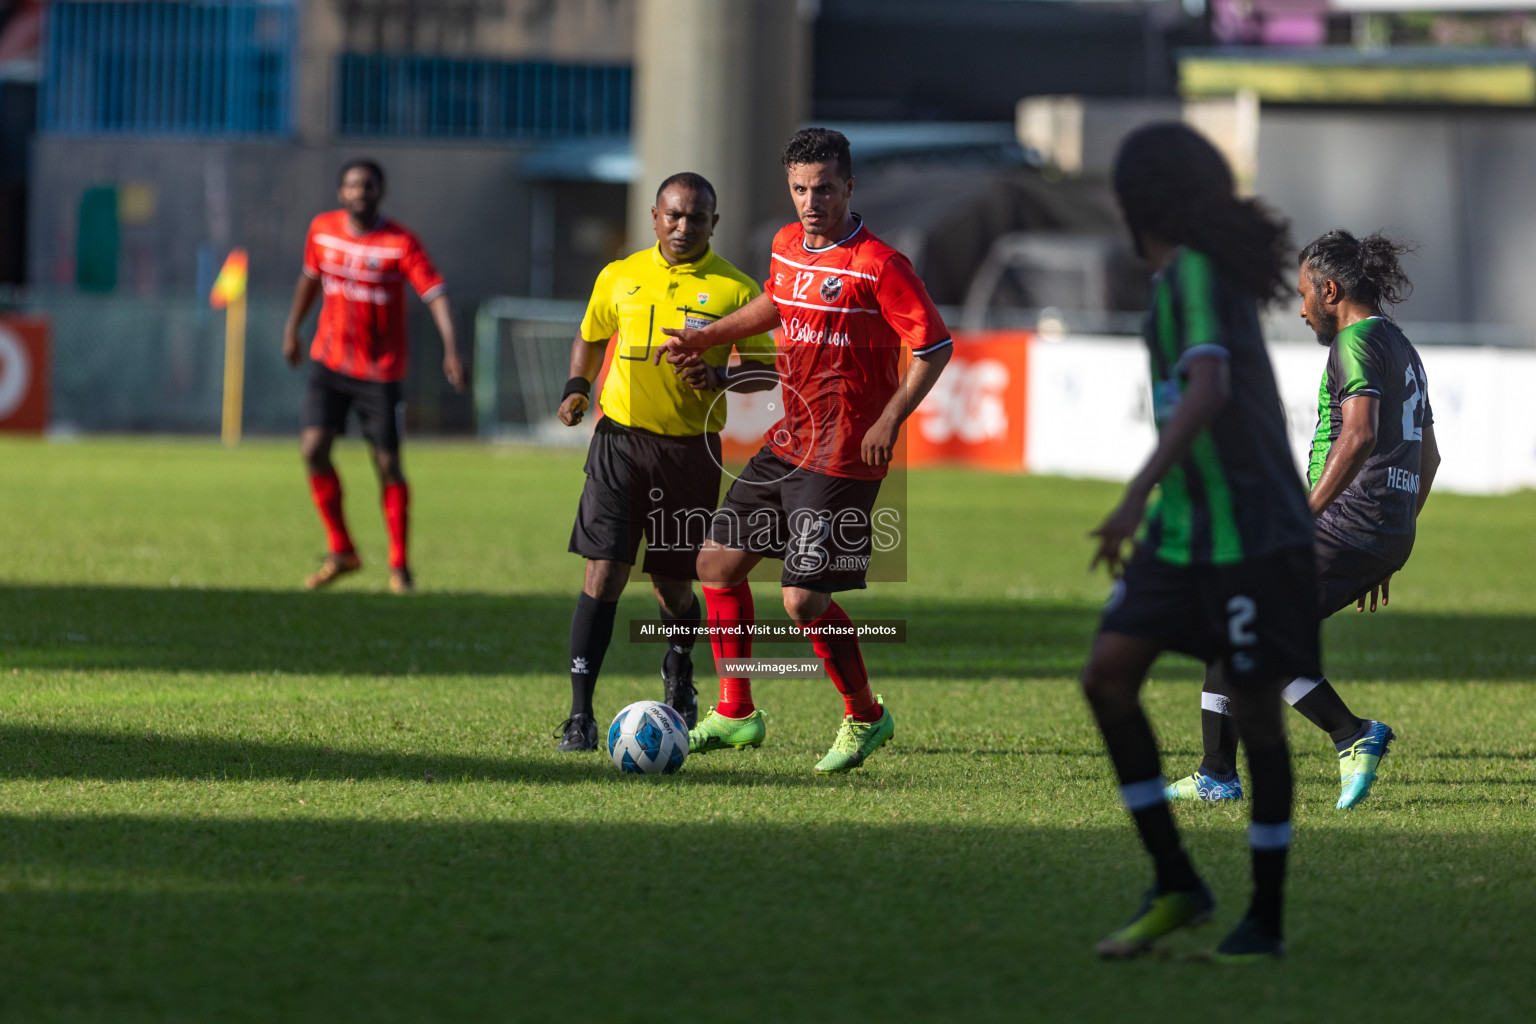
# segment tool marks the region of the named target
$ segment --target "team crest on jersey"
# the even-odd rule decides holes
[[[821,282],[820,293],[823,299],[828,302],[835,301],[840,295],[842,288],[841,278],[837,276],[828,276]]]
[[[698,304],[701,306],[707,305],[709,298],[709,293],[698,293]]]

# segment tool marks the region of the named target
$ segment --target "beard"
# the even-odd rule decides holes
[[[1307,311],[1307,320],[1314,332],[1318,344],[1323,347],[1330,347],[1338,332],[1338,320],[1336,316],[1332,315],[1321,309]]]

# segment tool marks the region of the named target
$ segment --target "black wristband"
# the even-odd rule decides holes
[[[572,394],[580,394],[585,397],[590,397],[591,382],[581,376],[574,376],[567,381],[561,397],[562,402]]]

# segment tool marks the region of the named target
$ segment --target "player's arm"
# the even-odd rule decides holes
[[[1429,496],[1434,479],[1441,462],[1441,458],[1432,423],[1425,423],[1422,430],[1421,464],[1419,484],[1415,513],[1416,517],[1422,510]]]
[[[901,426],[927,395],[951,358],[954,345],[945,344],[924,354],[914,355],[897,389],[880,416],[865,434],[861,442],[861,458],[867,465],[880,466],[889,463],[892,458]]]
[[[654,359],[658,366],[663,356],[674,365],[690,365],[707,349],[736,342],[760,334],[765,334],[780,325],[779,311],[769,294],[764,291],[737,310],[703,328],[663,328],[663,333],[670,337],[656,351]]]
[[[444,350],[443,370],[446,377],[457,393],[463,393],[465,389],[465,376],[456,340],[456,332],[450,304],[446,294],[440,293],[428,301],[428,307],[443,342]]]
[[[1421,466],[1415,512],[1415,518],[1419,515],[1428,499],[1433,482],[1441,461],[1432,423],[1426,423],[1422,430]],[[1377,611],[1378,600],[1384,609],[1389,603],[1390,574],[1382,582],[1357,601],[1357,611]]]
[[[1362,393],[1345,397],[1341,405],[1340,433],[1330,448],[1324,467],[1309,495],[1309,507],[1314,517],[1318,516],[1336,500],[1356,477],[1376,447],[1380,400],[1373,395]]]
[[[584,414],[590,407],[590,392],[591,386],[602,366],[609,338],[588,342],[579,330],[573,341],[570,360],[570,374],[557,415],[562,424],[572,426],[581,423]]]
[[[283,357],[290,367],[298,368],[302,360],[302,348],[298,334],[300,326],[319,295],[321,288],[320,281],[306,273],[301,273],[296,284],[288,317],[284,329],[282,348]]]
[[[677,372],[684,382],[697,390],[728,390],[740,393],[750,393],[770,390],[778,385],[780,379],[775,364],[753,360],[745,360],[737,366],[716,366],[700,360],[692,364],[677,367]]]
[[[1089,569],[1104,561],[1113,575],[1118,575],[1122,566],[1124,545],[1133,538],[1140,525],[1153,487],[1176,465],[1188,456],[1196,438],[1210,425],[1230,397],[1231,387],[1228,360],[1224,355],[1198,355],[1187,363],[1186,372],[1188,382],[1174,414],[1160,433],[1158,443],[1150,457],[1128,487],[1121,503],[1091,535],[1100,541]]]

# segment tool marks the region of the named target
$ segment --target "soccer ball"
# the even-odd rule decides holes
[[[612,761],[622,772],[637,774],[671,774],[681,767],[688,753],[688,729],[682,716],[670,706],[654,701],[639,701],[621,709],[608,730],[607,746]]]

